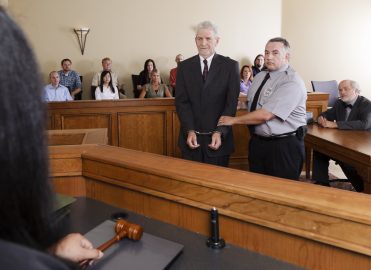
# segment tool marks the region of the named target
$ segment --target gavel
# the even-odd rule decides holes
[[[137,241],[141,239],[143,233],[143,229],[140,225],[132,223],[130,223],[127,221],[120,219],[116,221],[115,228],[116,235],[111,239],[99,246],[97,249],[103,252],[115,243],[121,240],[126,237],[132,240],[133,240]]]
[[[104,251],[106,250],[115,243],[120,241],[121,240],[126,237],[132,240],[137,241],[141,239],[143,233],[143,229],[140,225],[132,223],[129,223],[128,221],[121,219],[120,219],[116,221],[115,228],[114,228],[116,235],[111,239],[99,246],[97,249],[103,252]],[[92,260],[85,260],[79,263],[80,267],[80,268],[85,269],[89,264]]]

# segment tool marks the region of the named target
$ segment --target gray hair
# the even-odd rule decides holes
[[[215,36],[218,37],[219,37],[218,34],[218,29],[216,25],[209,21],[204,21],[200,23],[196,26],[196,34],[202,29],[208,29],[212,30]]]
[[[357,82],[353,80],[349,80],[350,84],[352,88],[353,89],[354,89],[357,94],[360,94],[361,90],[358,82]]]
[[[290,50],[290,45],[289,43],[285,38],[281,37],[275,37],[277,38],[273,38],[268,41],[268,43],[273,42],[278,42],[283,44],[284,46],[284,50],[285,48],[286,52],[289,52]]]

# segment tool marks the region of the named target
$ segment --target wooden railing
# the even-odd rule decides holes
[[[227,242],[263,254],[310,269],[326,270],[357,269],[371,269],[371,213],[369,209],[371,197],[364,194],[329,188],[226,168],[209,165],[148,153],[110,146],[79,145],[81,146],[50,146],[51,175],[56,191],[70,195],[86,196],[112,205],[130,210],[205,235],[209,235],[209,210],[213,207],[217,207],[220,214],[220,234]]]
[[[162,99],[133,99],[109,101],[82,101],[49,103],[48,108],[48,129],[73,129],[108,128],[108,142],[110,145],[175,157],[180,157],[181,153],[177,145],[177,141],[180,127],[174,104],[174,98],[166,98]],[[247,157],[249,134],[247,127],[243,125],[233,126],[235,142],[235,151],[230,160],[230,168],[247,169],[248,164]],[[307,106],[307,110],[312,111],[315,117],[327,107],[328,94],[314,93],[308,95]],[[239,110],[237,114],[244,114],[247,110]]]

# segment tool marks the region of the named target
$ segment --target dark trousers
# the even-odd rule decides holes
[[[249,165],[250,171],[263,174],[295,180],[298,180],[301,173],[304,160],[304,143],[303,139],[300,139],[295,136],[291,136],[272,140],[267,140],[253,135],[250,140],[249,147]]]
[[[317,151],[313,151],[313,164],[312,179],[321,184],[325,185],[329,185],[329,177],[328,170],[330,157]],[[355,168],[346,164],[336,161],[342,169],[344,173],[354,187],[356,191],[360,192],[364,190],[363,181],[362,177],[360,176]]]
[[[197,136],[198,143],[201,145],[196,149],[190,151],[184,152],[186,151],[182,151],[182,155],[183,159],[205,163],[219,166],[228,167],[229,163],[229,155],[219,156],[216,157],[207,155],[207,150],[206,150],[211,140],[211,136],[203,135],[205,136]]]

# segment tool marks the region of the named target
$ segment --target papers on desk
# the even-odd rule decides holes
[[[110,270],[123,269],[127,270],[134,269],[136,270],[147,269],[155,270],[160,269],[165,269],[170,263],[183,249],[183,245],[161,238],[145,233],[144,232],[140,241],[133,241],[126,238],[115,244],[105,251],[103,258],[98,261],[91,267],[88,269],[95,270]],[[107,220],[86,234],[85,236],[97,247],[111,238],[115,235],[114,230],[115,223],[113,221]]]

